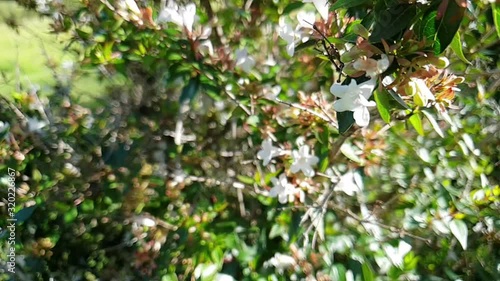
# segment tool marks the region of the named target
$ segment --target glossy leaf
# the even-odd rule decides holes
[[[338,112],[337,115],[339,127],[339,132],[342,134],[346,133],[352,126],[355,122],[352,111],[346,111],[342,112]]]
[[[458,5],[457,1],[451,0],[441,1],[441,4],[435,9],[430,9],[424,17],[420,27],[420,35],[428,40],[433,49],[435,54],[441,54],[452,41],[460,25],[464,15],[465,8]]]
[[[407,28],[408,28],[412,20],[415,16],[417,11],[416,5],[402,4],[397,4],[385,9],[379,10],[375,17],[375,25],[372,33],[370,37],[370,42],[379,42],[383,39],[390,39],[402,32]]]
[[[374,98],[376,102],[377,106],[377,108],[382,119],[387,123],[389,123],[391,118],[390,113],[390,107],[389,96],[387,92],[388,91],[381,91],[378,90],[374,91]]]
[[[363,4],[368,2],[370,0],[338,0],[332,5],[331,10],[335,10],[341,8],[346,8],[344,9],[355,7]]]
[[[468,64],[472,64],[465,58],[464,52],[463,54],[462,44],[460,36],[460,33],[457,31],[452,41],[450,46],[457,56],[464,62]]]

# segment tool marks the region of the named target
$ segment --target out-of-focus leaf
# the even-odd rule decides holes
[[[77,208],[76,207],[72,207],[68,212],[64,213],[64,221],[65,223],[69,223],[73,222],[76,218],[78,214]]]
[[[182,104],[185,102],[191,101],[196,95],[198,92],[200,84],[200,76],[198,75],[196,76],[191,78],[188,84],[183,88],[182,93],[179,100],[179,103]]]
[[[390,106],[389,99],[388,95],[386,91],[381,91],[378,90],[374,91],[374,98],[376,102],[378,111],[381,116],[381,118],[387,123],[391,122],[390,121]]]
[[[39,205],[32,205],[32,206],[24,208],[17,212],[14,217],[17,221],[17,223],[21,223],[29,219],[33,213],[34,211],[38,206]]]
[[[460,33],[457,31],[450,45],[452,49],[458,57],[459,58],[464,62],[468,64],[472,64],[465,58],[462,48],[462,44],[460,36]]]
[[[419,135],[424,136],[424,132],[422,123],[421,116],[419,113],[415,113],[411,115],[408,120],[409,122],[415,129]]]
[[[422,112],[426,117],[429,121],[436,132],[440,137],[444,138],[444,135],[439,125],[435,119],[432,115],[432,114],[426,111],[422,111]]]
[[[341,8],[346,8],[344,9],[355,7],[363,4],[368,2],[370,0],[338,0],[332,5],[331,10],[335,10]]]
[[[364,262],[362,265],[362,269],[363,279],[365,281],[373,281],[375,280],[375,276],[373,272],[373,270],[368,262]]]
[[[304,4],[305,3],[301,1],[297,1],[289,4],[283,9],[283,15],[286,15],[290,13],[295,10],[302,8],[302,7]]]
[[[242,175],[237,175],[237,179],[243,183],[249,185],[253,185],[254,183],[254,179],[250,177]]]
[[[500,38],[500,5],[498,5],[494,3],[492,3],[492,8],[493,18],[495,25],[498,37]]]
[[[451,233],[455,236],[465,251],[467,248],[468,229],[466,224],[463,220],[453,219],[450,223],[450,229]]]

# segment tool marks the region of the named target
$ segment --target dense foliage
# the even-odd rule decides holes
[[[10,263],[2,264],[2,278],[20,280],[157,280],[496,280],[500,278],[500,244],[499,103],[500,5],[490,1],[443,0],[231,1],[182,1],[86,0],[79,1],[17,0],[19,4],[53,20],[54,34],[71,34],[67,47],[79,59],[70,65],[51,65],[56,82],[50,94],[43,97],[36,88],[21,84],[15,92],[0,94],[0,181],[2,185],[2,259],[9,261],[8,219],[11,213],[16,220],[16,274],[9,273]],[[72,91],[73,78],[95,70],[111,85],[91,104],[82,104]],[[14,180],[16,189],[15,208],[10,210],[8,188]]]

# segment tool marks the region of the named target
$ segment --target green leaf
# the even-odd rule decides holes
[[[343,112],[337,112],[337,115],[339,127],[339,131],[342,135],[343,134],[349,130],[355,122],[354,118],[353,117],[353,112],[351,111],[345,111]]]
[[[426,111],[422,111],[422,112],[426,117],[429,121],[436,132],[441,138],[444,138],[444,135],[439,125],[432,114]]]
[[[458,5],[457,1],[451,0],[446,1],[442,1],[437,9],[430,9],[424,17],[420,26],[420,35],[428,40],[433,49],[435,54],[441,54],[452,41],[460,25],[464,15],[465,8]]]
[[[382,91],[376,90],[374,92],[374,98],[376,102],[377,106],[377,108],[381,117],[386,123],[390,123],[390,109],[389,96],[386,91]]]
[[[196,76],[191,78],[188,84],[183,88],[179,101],[179,103],[183,104],[184,103],[190,101],[195,97],[198,92],[200,84],[200,76],[198,75]]]
[[[237,175],[237,179],[243,183],[249,185],[253,185],[255,181],[254,180],[253,178],[247,176],[241,175]]]
[[[21,223],[29,219],[38,205],[32,205],[32,206],[24,208],[17,212],[14,217],[17,221],[17,223]]]
[[[388,90],[387,90],[391,96],[398,104],[402,106],[402,108],[406,109],[410,109],[410,108],[406,103],[401,97],[399,94],[394,91],[390,89]]]
[[[368,0],[337,0],[331,8],[331,10],[335,10],[339,8],[346,8],[344,9],[355,7],[363,4],[368,2]]]
[[[463,220],[453,219],[450,223],[450,229],[451,233],[455,236],[465,251],[467,248],[468,229],[466,224]]]
[[[457,31],[452,41],[450,46],[457,56],[464,62],[468,64],[472,64],[465,58],[462,48],[462,44],[460,36],[460,33]]]
[[[76,218],[78,214],[77,208],[75,207],[74,207],[69,210],[69,211],[64,214],[64,221],[65,223],[69,223],[73,222]]]
[[[491,6],[492,7],[493,19],[496,29],[498,37],[500,38],[500,6],[498,6],[494,3],[492,3]]]
[[[369,263],[368,262],[364,262],[362,265],[362,269],[363,279],[365,281],[374,281],[375,279],[375,277],[372,269]]]
[[[424,136],[424,132],[422,122],[421,117],[419,113],[415,113],[411,115],[408,120],[412,126],[413,126],[419,135]]]
[[[297,1],[298,2],[293,2],[287,5],[283,10],[283,15],[286,15],[290,13],[295,10],[302,8],[302,6],[306,3],[299,1],[301,2]]]
[[[376,12],[375,17],[375,25],[372,33],[370,37],[370,42],[378,42],[382,39],[390,39],[399,34],[403,35],[402,34],[405,29],[407,29],[415,16],[417,11],[416,5],[412,4],[397,4],[385,9],[381,9]]]

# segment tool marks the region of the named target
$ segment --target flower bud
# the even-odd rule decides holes
[[[423,107],[424,106],[426,106],[430,99],[431,100],[435,100],[434,96],[426,85],[424,80],[416,78],[411,78],[411,80],[409,83],[415,92],[413,98],[415,105]]]

